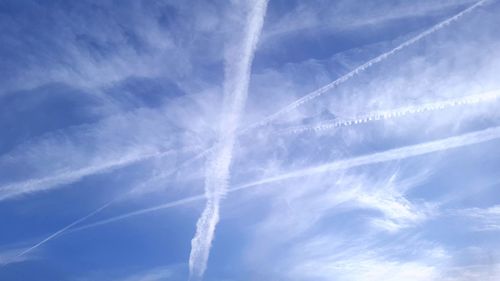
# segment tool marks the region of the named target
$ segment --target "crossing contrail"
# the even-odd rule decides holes
[[[78,219],[67,225],[55,232],[36,244],[20,253],[15,257],[21,257],[34,250],[44,244],[56,238],[71,229],[77,225],[98,214],[112,205],[116,202],[124,198],[128,195],[136,190],[136,188],[134,188],[121,195],[110,200],[104,204],[100,207],[94,210],[88,214]],[[158,154],[153,154],[157,157],[167,155],[171,153],[171,151],[166,151]],[[167,174],[172,175],[178,171],[179,167],[172,170]],[[153,157],[153,155],[149,156]],[[189,201],[189,199],[186,200]]]
[[[230,50],[226,53],[224,91],[224,101],[222,118],[218,136],[218,144],[208,156],[205,175],[205,186],[206,206],[197,223],[195,235],[191,242],[191,251],[189,260],[190,280],[201,280],[206,269],[209,254],[219,217],[220,203],[227,190],[234,144],[236,140],[238,123],[246,102],[252,62],[257,44],[261,31],[267,6],[267,0],[248,1],[252,5],[245,24],[243,38],[234,45],[229,46]]]
[[[309,93],[260,121],[251,125],[242,131],[245,132],[268,124],[285,114],[295,109],[304,104],[309,102],[342,84],[361,73],[373,66],[383,61],[389,57],[414,44],[426,37],[434,33],[456,21],[465,15],[473,11],[491,0],[481,0],[472,5],[464,10],[445,20],[404,42],[396,47],[368,61],[341,77],[322,87],[314,91]]]
[[[244,190],[262,185],[305,176],[327,172],[350,169],[356,167],[386,162],[428,154],[486,142],[498,139],[500,139],[500,127],[495,127],[487,129],[464,134],[434,141],[393,149],[366,155],[340,160],[317,166],[285,173],[279,175],[242,184],[228,190],[228,193]],[[204,195],[197,195],[182,199],[116,216],[74,229],[76,231],[95,227],[118,221],[139,215],[184,205],[205,199]]]
[[[278,134],[292,134],[301,133],[309,131],[322,131],[355,125],[373,121],[393,119],[413,114],[441,110],[453,107],[464,106],[496,101],[500,96],[500,90],[487,93],[433,102],[426,103],[412,106],[402,107],[395,109],[374,111],[366,114],[349,118],[340,118],[330,121],[326,121],[311,125],[305,125],[289,127],[278,131]]]

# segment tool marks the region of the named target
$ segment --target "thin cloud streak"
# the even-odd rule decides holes
[[[69,224],[63,228],[44,239],[38,243],[27,249],[18,254],[16,257],[17,258],[24,256],[42,245],[55,238],[63,233],[67,230],[76,225],[91,217],[100,212],[108,207],[113,203],[114,203],[114,200],[113,200],[104,205],[85,216]]]
[[[463,106],[467,106],[496,101],[500,96],[500,91],[495,91],[482,94],[474,95],[458,98],[439,101],[426,103],[424,104],[397,108],[395,109],[375,111],[363,115],[350,118],[341,118],[330,121],[320,122],[319,124],[299,126],[295,126],[284,129],[278,131],[278,134],[295,134],[310,131],[321,131],[365,123],[373,121],[393,119],[413,114],[442,110],[454,107]]]
[[[155,150],[147,151],[139,151],[131,153],[117,159],[113,159],[106,162],[60,173],[60,174],[50,176],[11,184],[0,187],[0,201],[14,198],[36,192],[44,191],[52,189],[62,185],[76,182],[87,176],[98,174],[106,173],[122,167],[153,158],[159,158],[178,153],[182,153],[190,151],[194,151],[194,148],[187,148],[180,151],[171,150],[160,152]]]
[[[70,231],[67,231],[67,233],[71,233],[77,231],[83,230],[100,226],[108,224],[113,222],[122,220],[127,218],[144,214],[161,210],[180,206],[184,205],[198,201],[201,201],[205,199],[205,194],[200,194],[200,195],[189,197],[171,202],[152,207],[146,208],[124,214],[107,219],[84,225],[80,227],[74,228]],[[231,192],[232,190],[227,191]]]
[[[39,247],[48,242],[67,232],[75,226],[81,223],[98,214],[112,205],[116,202],[124,198],[128,195],[133,194],[138,188],[134,188],[120,196],[116,197],[102,205],[102,206],[96,209],[84,216],[65,226],[47,237],[38,243],[17,255],[16,258],[19,258],[34,250]],[[183,200],[179,200],[176,204],[184,204],[194,200],[191,198],[187,198]],[[179,166],[177,168],[170,171],[167,175],[169,176],[175,174],[179,170]],[[151,210],[144,210],[138,211],[136,215],[140,214],[142,212],[146,212],[154,211],[155,208],[148,208]],[[158,156],[163,156],[171,153],[170,151],[155,155]],[[83,227],[79,228],[75,228],[72,232],[79,229],[84,229],[89,227]],[[200,195],[200,199],[203,199],[204,197]],[[138,187],[140,188],[143,186],[142,185]]]
[[[449,18],[437,24],[423,32],[397,46],[391,50],[380,55],[359,66],[345,75],[326,85],[300,98],[274,113],[268,116],[262,120],[244,129],[243,133],[251,130],[268,124],[285,114],[290,112],[298,107],[307,103],[333,89],[375,65],[383,61],[389,57],[410,46],[418,42],[428,36],[442,29],[483,5],[489,0],[481,0],[471,6]]]
[[[299,170],[268,178],[245,184],[239,188],[245,188],[284,180],[294,178],[332,171],[349,169],[360,166],[384,162],[423,155],[431,153],[460,147],[490,141],[500,138],[500,127],[495,127],[475,132],[424,143],[389,150],[385,151],[338,161],[309,168]]]
[[[200,280],[205,272],[212,242],[219,217],[220,202],[227,191],[233,147],[237,137],[236,132],[241,114],[244,109],[247,98],[251,67],[255,51],[262,27],[267,6],[267,0],[260,0],[255,2],[248,15],[248,21],[245,25],[245,31],[241,46],[237,43],[226,55],[225,71],[226,79],[224,83],[224,109],[218,139],[219,144],[209,156],[207,163],[205,183],[206,206],[198,221],[195,235],[191,242],[191,251],[189,261],[190,280]]]

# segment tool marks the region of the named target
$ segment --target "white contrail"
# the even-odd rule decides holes
[[[460,18],[476,9],[490,0],[481,0],[462,11],[447,19],[439,23],[392,49],[366,62],[343,76],[320,88],[302,97],[260,121],[242,130],[243,133],[258,127],[264,126],[277,119],[281,116],[314,99],[320,96],[345,82],[368,69],[370,67],[383,61],[392,55],[412,45],[443,28],[456,21]]]
[[[405,158],[417,156],[445,150],[488,141],[500,138],[500,127],[496,127],[480,131],[464,134],[459,136],[451,137],[440,140],[394,149],[372,154],[334,162],[317,166],[311,168],[307,168],[264,179],[260,180],[240,186],[240,188],[244,188],[278,181],[321,173],[329,171],[343,170],[359,166],[384,162]]]
[[[205,194],[198,194],[200,195],[193,196],[155,206],[146,208],[131,212],[109,218],[92,223],[84,225],[83,226],[74,228],[67,233],[69,233],[95,227],[122,220],[131,217],[144,214],[161,210],[171,208],[188,204],[197,201],[201,201],[205,199]]]
[[[251,67],[255,51],[262,27],[267,6],[267,0],[258,0],[253,2],[249,0],[248,4],[252,4],[244,27],[243,40],[234,45],[226,55],[224,91],[224,105],[222,119],[218,137],[218,143],[207,159],[205,182],[206,207],[198,221],[195,235],[191,242],[191,251],[189,260],[190,280],[201,280],[205,271],[211,246],[219,216],[220,201],[227,191],[229,172],[233,148],[236,138],[236,132],[241,114],[246,103]]]
[[[125,156],[102,163],[68,171],[63,171],[58,174],[40,178],[10,184],[0,187],[0,201],[13,198],[35,192],[48,190],[66,184],[70,184],[90,175],[105,173],[128,165],[156,157],[158,158],[177,153],[184,153],[190,151],[194,151],[195,148],[190,147],[180,151],[170,150],[166,151],[148,150],[141,150],[132,152],[125,155]]]
[[[19,254],[17,257],[20,257],[34,250],[40,246],[61,235],[66,232],[70,229],[79,224],[96,215],[116,202],[124,198],[128,195],[131,194],[137,190],[137,188],[134,188],[126,192],[121,195],[110,200],[98,208],[86,215],[65,226],[59,230],[50,235],[38,243]],[[154,154],[147,154],[151,157],[161,157],[177,152],[169,149],[169,151],[153,153]],[[178,171],[181,167],[177,167],[165,175],[168,176],[172,175]],[[179,200],[179,204],[181,202],[186,203],[193,199],[188,198],[184,200]],[[187,148],[182,150],[183,153],[193,148]],[[199,198],[205,198],[200,195]],[[132,162],[128,162],[125,164],[129,164]],[[142,184],[138,187],[141,188]],[[100,172],[104,172],[101,169]],[[146,156],[143,154],[144,158]]]
[[[67,230],[100,212],[106,208],[114,202],[114,200],[109,202],[97,209],[85,216],[69,224],[65,227],[54,233],[38,243],[27,249],[23,251],[16,256],[16,258],[23,256],[28,253],[34,250],[40,246],[60,235]]]
[[[308,131],[321,131],[365,123],[373,121],[393,119],[412,114],[441,110],[453,107],[477,104],[496,101],[500,96],[500,91],[495,91],[482,94],[474,95],[458,98],[433,102],[412,106],[403,107],[395,109],[374,111],[363,115],[350,118],[341,118],[330,121],[320,122],[319,124],[296,126],[283,129],[278,131],[278,134],[291,134],[300,133]]]
[[[228,190],[229,193],[283,180],[331,171],[342,170],[373,164],[408,158],[461,147],[486,142],[500,138],[500,126],[492,128],[434,141],[389,150],[372,154],[345,159],[314,167],[287,173],[239,185]],[[202,200],[204,199],[203,195],[197,195],[182,199],[135,211],[113,217],[80,227],[74,230],[82,230],[103,225],[135,216],[170,208],[176,207]]]

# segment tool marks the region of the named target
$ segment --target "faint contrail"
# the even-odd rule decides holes
[[[260,121],[244,129],[243,132],[246,132],[252,129],[266,125],[283,115],[312,100],[320,96],[345,82],[363,72],[370,67],[383,61],[392,55],[404,49],[405,48],[414,44],[426,37],[447,26],[467,14],[471,12],[490,0],[481,0],[471,6],[449,18],[439,23],[392,49],[366,62],[343,76],[324,86],[302,97]]]
[[[490,141],[500,138],[500,126],[492,128],[434,141],[384,151],[367,155],[350,158],[296,171],[290,172],[240,185],[228,190],[228,193],[234,192],[266,184],[284,180],[294,178],[331,171],[343,170],[361,166],[385,162],[428,154],[432,153]],[[109,223],[152,212],[175,207],[205,199],[203,195],[196,195],[156,206],[135,211],[113,217],[77,228],[75,230],[81,230],[99,226]]]
[[[74,228],[67,233],[69,233],[99,226],[103,225],[135,216],[152,212],[175,207],[198,201],[201,201],[205,199],[204,193],[199,195],[193,196],[178,200],[166,203],[152,207],[146,208],[120,215],[92,223],[84,225],[80,227]]]
[[[229,172],[233,148],[236,138],[236,132],[241,114],[244,109],[247,97],[250,74],[254,54],[261,31],[267,6],[267,0],[258,0],[253,3],[249,0],[248,4],[252,4],[245,24],[242,41],[230,47],[230,51],[226,53],[224,92],[224,102],[222,116],[217,145],[208,157],[205,175],[205,186],[206,206],[197,223],[195,235],[191,242],[191,251],[189,260],[190,280],[201,280],[205,271],[212,242],[219,217],[220,202],[227,191]]]
[[[341,170],[347,169],[359,166],[384,162],[427,154],[435,152],[464,146],[488,141],[500,138],[500,126],[480,131],[447,138],[440,140],[389,150],[372,154],[334,162],[313,167],[299,170],[260,180],[240,186],[240,188],[245,188],[258,185],[294,178],[330,171]]]
[[[13,198],[34,192],[48,190],[58,186],[75,182],[87,176],[95,174],[104,173],[135,163],[156,157],[163,157],[177,153],[184,153],[190,151],[194,151],[194,148],[189,147],[179,151],[172,150],[164,151],[151,150],[143,151],[135,151],[119,158],[95,165],[85,167],[78,169],[62,172],[56,175],[49,176],[10,184],[0,187],[0,201]]]
[[[85,216],[80,218],[69,224],[52,234],[33,246],[20,253],[17,257],[20,257],[34,250],[40,246],[61,235],[65,232],[77,225],[90,218],[96,215],[116,202],[124,198],[128,195],[136,190],[136,187],[123,194],[119,196],[114,198]],[[158,153],[154,156],[163,156],[167,155],[171,153],[171,151],[165,151],[167,152]],[[172,175],[178,171],[179,167],[174,169],[167,174]],[[179,200],[179,202],[183,201],[183,200]],[[184,200],[189,201],[189,199]],[[199,197],[203,198],[202,196]],[[186,203],[188,202],[183,202]]]
[[[85,216],[69,224],[65,227],[54,233],[38,243],[27,249],[18,254],[15,258],[20,257],[34,250],[47,242],[60,235],[67,230],[94,215],[100,212],[106,208],[114,202],[114,200],[109,202],[97,209]]]
[[[494,101],[500,97],[500,91],[495,91],[482,94],[474,95],[458,98],[439,101],[426,103],[418,105],[403,107],[395,109],[374,111],[363,115],[350,118],[340,118],[311,125],[305,125],[289,127],[278,131],[278,134],[291,134],[300,133],[308,131],[321,131],[365,123],[372,121],[393,119],[408,115],[417,113],[435,111],[458,106],[470,105]]]

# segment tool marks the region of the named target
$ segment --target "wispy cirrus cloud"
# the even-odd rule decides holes
[[[258,50],[254,48],[258,38],[248,39],[246,16],[251,9],[240,2],[125,2],[119,8],[110,3],[55,3],[38,9],[34,14],[49,14],[48,20],[35,25],[55,36],[36,35],[25,25],[23,36],[11,37],[18,23],[28,21],[22,12],[9,24],[0,39],[20,49],[19,67],[4,77],[2,126],[13,136],[0,144],[0,196],[6,196],[0,205],[10,231],[0,234],[2,244],[50,232],[26,251],[23,258],[44,248],[43,262],[72,266],[71,275],[90,280],[134,280],[179,279],[203,277],[211,250],[210,268],[205,279],[330,280],[332,275],[341,280],[462,280],[488,277],[488,264],[495,276],[495,239],[479,227],[495,225],[496,190],[477,187],[494,180],[498,157],[493,153],[499,137],[497,94],[476,95],[500,88],[496,74],[500,68],[497,33],[492,27],[498,22],[496,1],[381,1],[338,1],[332,4],[321,0],[308,3],[293,1],[269,2]],[[73,93],[97,97],[87,102],[79,96],[67,104],[61,97]],[[157,264],[183,263],[181,276]],[[71,120],[76,107],[89,118]],[[28,45],[39,46],[39,53],[26,51]],[[26,264],[27,272],[44,276]],[[31,89],[13,99],[19,89]],[[45,192],[68,186],[64,192]],[[58,82],[65,87],[45,87]],[[55,118],[41,118],[50,111]],[[44,88],[44,95],[31,98]],[[463,228],[468,220],[477,223]],[[196,236],[191,240],[197,218]]]

